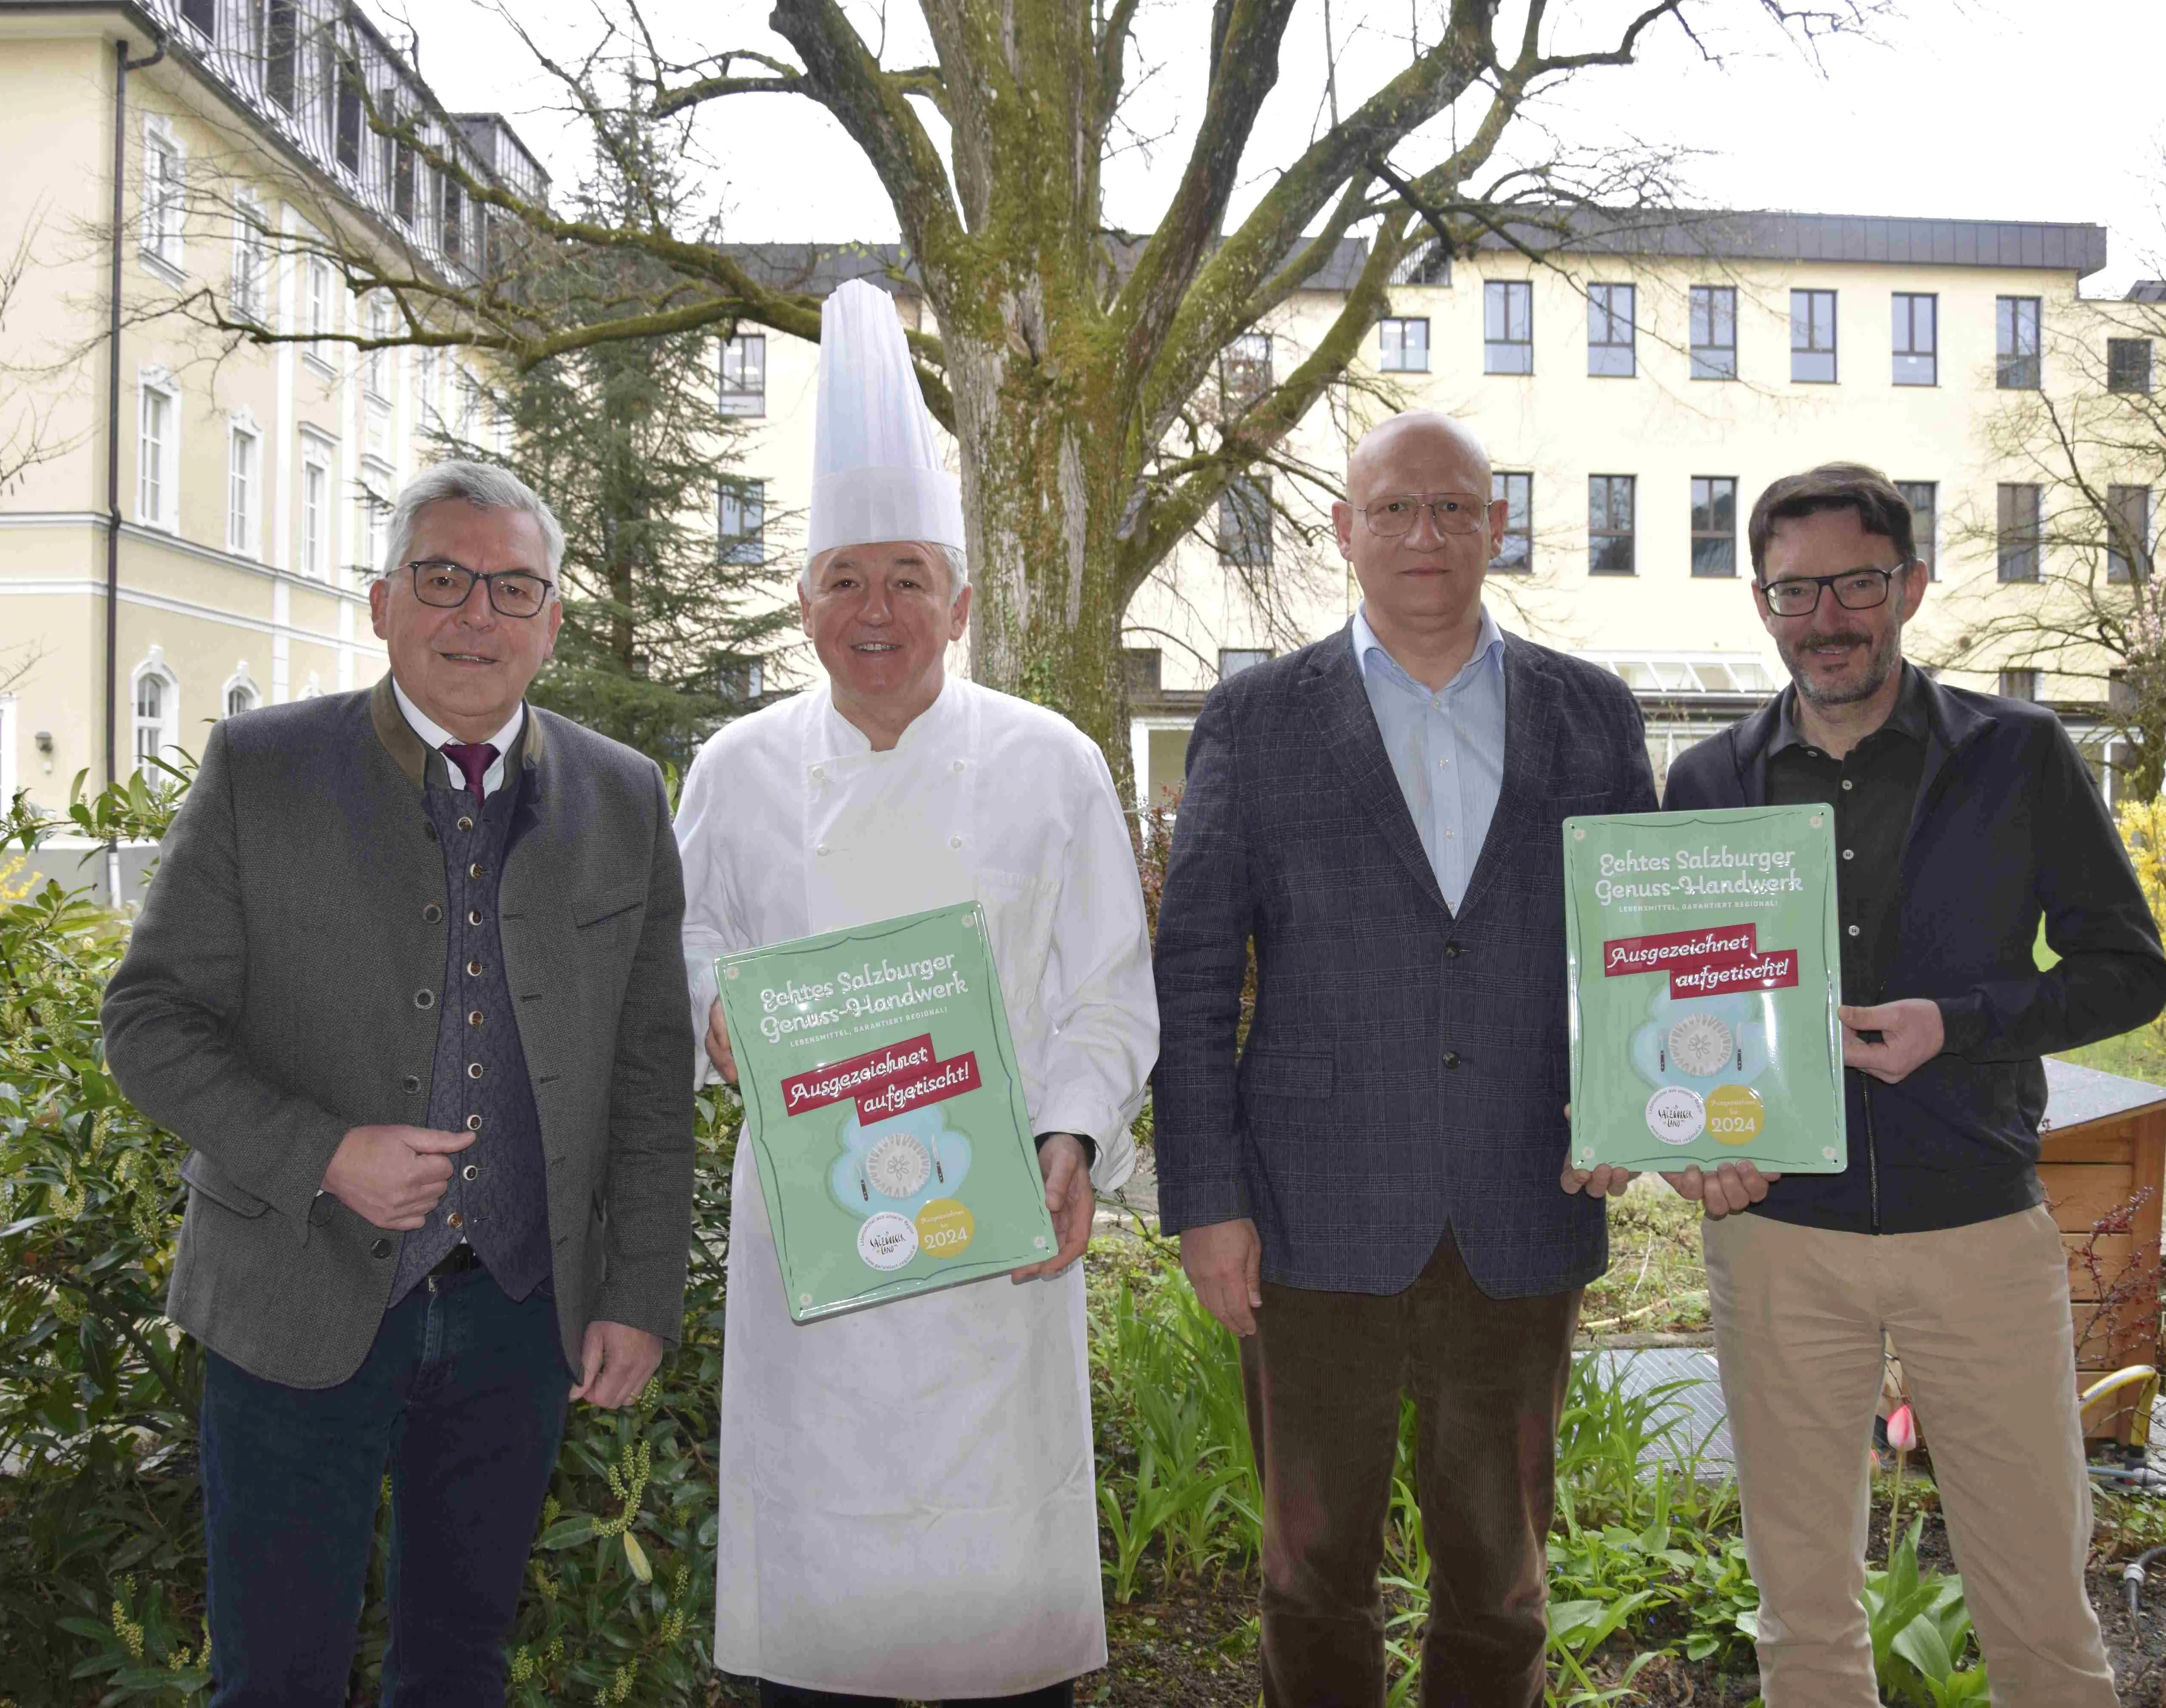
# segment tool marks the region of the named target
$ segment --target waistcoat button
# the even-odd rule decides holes
[[[483,1125],[483,1117],[478,1113],[473,1113],[466,1118],[466,1125],[468,1131],[479,1132]]]
[[[483,964],[478,960],[470,960],[467,964],[466,969],[468,977],[480,977],[483,971]]]
[[[461,1229],[465,1225],[465,1219],[462,1213],[454,1210],[446,1216],[446,1225],[452,1229]]]
[[[468,1063],[467,1072],[470,1080],[478,1081],[483,1075],[484,1070],[483,1065],[478,1062]]]
[[[483,917],[478,909],[470,909],[467,917],[467,923],[469,927],[478,928],[483,924]]]
[[[468,1012],[468,1023],[471,1028],[479,1028],[485,1023],[483,1011],[478,1009]]]
[[[462,832],[471,832],[474,827],[474,822],[471,817],[462,816],[457,822],[457,828]]]
[[[468,877],[473,880],[481,880],[484,875],[484,868],[479,862],[471,863],[468,868]]]
[[[469,1182],[478,1179],[478,1169],[475,1165],[468,1164],[461,1170],[462,1178]]]

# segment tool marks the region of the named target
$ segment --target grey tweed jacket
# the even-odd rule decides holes
[[[401,1241],[318,1190],[336,1146],[355,1125],[425,1121],[446,959],[445,865],[423,811],[424,762],[438,764],[398,711],[388,674],[372,691],[321,697],[226,718],[214,727],[103,1010],[108,1062],[130,1100],[191,1148],[182,1173],[191,1189],[171,1284],[169,1316],[207,1346],[256,1375],[303,1388],[335,1386],[356,1372],[378,1333]],[[681,873],[661,775],[648,759],[548,712],[529,708],[518,833],[501,876],[502,949],[541,1125],[557,1309],[568,1360],[576,1370],[586,1324],[599,1318],[678,1338],[691,1222],[693,1039],[681,985]]]
[[[1561,1190],[1568,1081],[1561,822],[1567,815],[1655,809],[1641,719],[1629,688],[1609,671],[1506,635],[1506,731],[1501,796],[1460,910],[1446,906],[1378,732],[1347,632],[1225,680],[1205,701],[1192,735],[1155,941],[1162,1042],[1153,1092],[1161,1214],[1168,1231],[1247,1216],[1257,1222],[1266,1278],[1295,1287],[1380,1294],[1403,1290],[1420,1272],[1448,1225],[1476,1282],[1492,1298],[1548,1294],[1585,1283],[1606,1266],[1603,1204]],[[1236,1061],[1239,995],[1250,944],[1258,970],[1254,1021]]]

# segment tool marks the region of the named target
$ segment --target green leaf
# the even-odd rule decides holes
[[[561,1519],[544,1531],[537,1542],[538,1547],[554,1551],[570,1547],[589,1539],[594,1533],[594,1521],[591,1517],[573,1517]]]

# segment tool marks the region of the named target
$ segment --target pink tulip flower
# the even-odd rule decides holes
[[[1898,1452],[1906,1453],[1918,1446],[1917,1427],[1911,1406],[1906,1402],[1899,1405],[1886,1420],[1886,1436],[1889,1446]]]

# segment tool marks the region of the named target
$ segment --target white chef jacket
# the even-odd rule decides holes
[[[811,1689],[945,1700],[1022,1693],[1082,1674],[1106,1663],[1081,1269],[1018,1286],[1001,1277],[801,1325],[790,1320],[751,1145],[743,1145],[734,1171],[721,1433],[716,1663],[724,1670]],[[875,753],[821,687],[727,726],[704,745],[684,782],[677,822],[686,884],[685,954],[696,1025],[705,1036],[716,955],[975,898],[985,908],[1033,1132],[1076,1131],[1097,1144],[1094,1185],[1112,1191],[1134,1166],[1129,1129],[1157,1051],[1158,1026],[1140,886],[1120,805],[1101,754],[1065,719],[1029,704],[953,678],[890,753]]]

